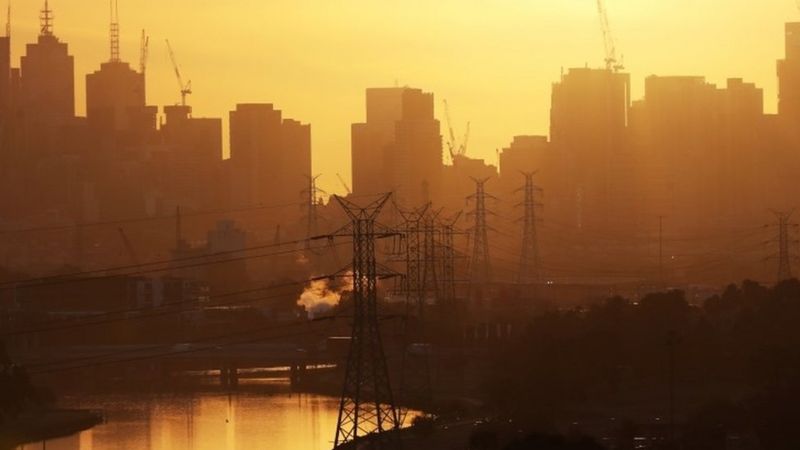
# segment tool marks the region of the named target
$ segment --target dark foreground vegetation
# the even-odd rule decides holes
[[[564,428],[564,424],[603,437],[608,448],[671,448],[696,449],[759,448],[771,450],[800,448],[800,324],[800,282],[790,279],[770,288],[749,281],[727,287],[722,294],[707,299],[702,306],[690,306],[680,290],[648,295],[637,303],[615,297],[588,308],[549,312],[533,319],[523,336],[494,353],[493,369],[483,384],[482,394],[496,417],[512,419],[522,429],[548,432]],[[523,440],[507,448],[565,448],[535,440]]]

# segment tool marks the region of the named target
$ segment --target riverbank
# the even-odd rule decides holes
[[[0,449],[12,449],[22,444],[53,439],[72,435],[91,428],[103,422],[102,414],[85,410],[68,410],[47,410],[24,413],[15,419],[0,426]]]

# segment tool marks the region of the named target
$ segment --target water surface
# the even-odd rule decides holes
[[[23,450],[43,449],[56,450],[241,450],[257,449],[284,450],[329,450],[332,446],[338,411],[338,399],[324,396],[284,392],[272,394],[263,393],[154,395],[125,394],[66,397],[61,402],[64,407],[100,410],[105,414],[106,423],[71,437],[25,446]]]

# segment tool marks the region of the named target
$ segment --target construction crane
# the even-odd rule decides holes
[[[149,57],[149,36],[146,35],[146,31],[143,29],[142,31],[140,45],[140,57],[139,66],[140,72],[143,76],[146,73],[148,57]]]
[[[336,173],[337,177],[342,185],[345,189],[348,194],[352,194],[352,190],[343,178],[339,173]]]
[[[455,134],[450,116],[449,105],[446,99],[443,101],[444,105],[449,137],[447,143],[448,150],[453,163],[457,158],[466,155],[470,132],[470,122],[467,122],[465,133],[460,145],[456,140]]]
[[[600,18],[604,42],[605,54],[605,59],[606,69],[617,72],[625,68],[621,60],[618,60],[617,55],[616,45],[609,22],[606,8],[603,0],[597,0],[597,7]]]
[[[123,228],[119,227],[118,231],[125,247],[129,255],[131,262],[135,265],[139,265],[140,263],[138,256],[133,247]]]
[[[173,50],[169,41],[170,40],[166,40],[167,47],[169,52],[169,54],[180,89],[181,97],[181,105],[186,107],[186,96],[192,94],[191,80],[185,83],[184,82]]]

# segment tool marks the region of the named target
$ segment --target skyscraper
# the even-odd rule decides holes
[[[41,22],[40,33],[36,43],[27,44],[25,54],[21,59],[21,90],[20,107],[24,123],[25,147],[31,151],[44,152],[52,150],[59,145],[59,129],[71,123],[75,115],[74,58],[69,54],[67,44],[60,41],[53,33],[53,16],[47,0],[40,16]]]
[[[146,107],[146,95],[145,74],[132,69],[128,63],[121,61],[119,49],[119,25],[118,12],[112,8],[110,32],[110,56],[108,61],[101,64],[101,69],[86,76],[86,86],[87,120],[94,134],[104,135],[127,131],[129,135],[139,136],[138,142],[149,131],[155,131],[157,107]]]
[[[547,203],[557,203],[560,207],[556,214],[568,225],[582,230],[587,228],[622,231],[618,219],[630,218],[630,204],[626,202],[633,187],[629,180],[633,172],[625,139],[630,99],[630,75],[606,69],[579,68],[570,70],[552,88],[551,125],[551,139],[553,150],[559,153],[561,179],[558,187]]]
[[[234,205],[241,206],[257,204],[271,204],[298,201],[300,193],[306,186],[307,178],[311,173],[311,126],[291,119],[284,119],[280,110],[275,109],[272,104],[240,104],[230,114],[230,160],[232,198]]]
[[[74,58],[68,53],[68,45],[60,41],[53,33],[53,24],[52,13],[47,2],[41,13],[41,29],[36,43],[27,44],[25,54],[21,59],[22,83],[21,87],[22,91],[21,105],[27,119],[41,121],[46,125],[60,125],[73,118],[75,113]]]
[[[777,62],[777,70],[779,81],[779,115],[781,116],[796,128],[800,123],[800,22],[794,22],[785,24],[785,58]]]
[[[442,169],[442,141],[439,122],[434,117],[433,94],[407,87],[366,89],[367,122],[352,125],[352,151],[353,189],[355,194],[371,194],[394,191],[401,201],[411,204],[419,204],[437,196],[441,187]]]

